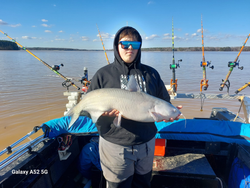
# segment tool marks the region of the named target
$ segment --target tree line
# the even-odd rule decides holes
[[[11,41],[0,40],[0,50],[19,50],[19,48],[17,44]]]
[[[204,51],[240,51],[241,47],[204,47]],[[142,48],[142,51],[173,51],[172,47],[156,47],[154,48]],[[180,48],[175,48],[174,51],[202,51],[202,47],[178,47]],[[250,51],[250,46],[245,46],[243,50],[244,51]]]
[[[0,40],[0,50],[20,50],[20,49],[16,43],[11,41]],[[32,47],[27,49],[32,50],[52,50],[71,51],[102,51],[100,50],[93,50],[81,49],[63,48],[59,48],[41,47]],[[207,51],[240,51],[241,47],[204,47],[204,50]],[[142,48],[142,51],[172,51],[172,47],[154,47],[152,48]],[[202,47],[177,47],[179,48],[175,48],[174,51],[202,51]],[[245,46],[243,50],[244,51],[250,51],[250,46]],[[107,51],[109,51],[108,49]]]

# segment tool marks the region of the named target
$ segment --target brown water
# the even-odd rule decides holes
[[[63,78],[56,77],[56,74],[50,70],[39,61],[25,51],[0,51],[0,152],[6,147],[32,131],[33,127],[39,126],[43,123],[52,119],[62,117],[66,107],[67,99],[62,93],[67,90],[62,87]],[[107,64],[105,57],[104,52],[94,52],[45,51],[33,51],[33,53],[46,62],[51,65],[55,65],[64,64],[60,71],[65,76],[79,79],[83,74],[83,67],[88,67],[89,79],[101,67]],[[180,67],[176,71],[176,76],[178,79],[178,93],[199,93],[200,81],[202,78],[202,69],[199,64],[202,58],[202,52],[175,52],[176,63],[178,59],[184,60],[180,63]],[[221,94],[226,93],[226,88],[221,92],[218,90],[222,79],[224,80],[229,69],[227,66],[228,61],[233,61],[239,52],[205,52],[206,60],[211,61],[216,69],[207,69],[207,76],[209,87],[205,93]],[[209,117],[213,107],[225,107],[237,114],[240,104],[237,100],[212,100],[206,99],[202,112],[201,110],[201,103],[200,99],[176,99],[171,102],[175,105],[183,105],[182,112],[186,118],[201,117]],[[157,69],[165,83],[169,84],[173,72],[168,68],[172,61],[172,52],[142,52],[142,62]],[[243,65],[245,70],[234,69],[229,79],[231,83],[230,94],[232,94],[247,82],[249,82],[249,76],[250,64],[249,62],[250,52],[242,52],[240,58],[242,67]],[[111,63],[113,59],[113,52],[108,51],[108,56]],[[240,93],[250,95],[250,89],[246,88]],[[71,87],[69,91],[77,91],[75,88]],[[82,85],[78,82],[74,82],[80,87]],[[243,118],[243,112],[239,115]],[[38,134],[42,134],[41,130]]]

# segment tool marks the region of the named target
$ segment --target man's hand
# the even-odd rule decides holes
[[[119,111],[115,109],[112,109],[114,110],[104,112],[102,115],[103,116],[105,116],[114,117],[119,115]]]

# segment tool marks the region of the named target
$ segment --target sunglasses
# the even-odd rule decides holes
[[[141,45],[141,42],[135,41],[122,41],[118,42],[120,43],[122,48],[124,49],[128,49],[130,45],[131,45],[133,49],[139,49]]]

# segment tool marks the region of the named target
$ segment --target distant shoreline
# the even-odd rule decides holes
[[[83,49],[65,48],[57,48],[39,47],[28,47],[25,49],[32,50],[41,50],[58,51],[102,51],[104,50],[92,49]],[[204,50],[207,51],[240,51],[241,47],[205,47]],[[145,51],[172,51],[172,48],[170,47],[155,47],[153,48],[143,48],[140,50]],[[175,48],[174,51],[202,51],[202,47],[181,47],[179,48]],[[11,48],[4,49],[3,46],[0,50],[22,50],[21,48],[15,49],[9,49]],[[246,47],[248,46],[244,47],[243,51],[250,51],[250,47]],[[109,49],[105,51],[113,51],[113,49]]]
[[[27,48],[29,50],[45,50],[64,51],[102,51],[104,50],[87,49],[83,49],[65,48],[61,48],[43,47],[24,47]],[[6,41],[0,40],[0,50],[22,50],[22,48],[19,48],[16,43],[15,43],[11,41]],[[240,51],[241,47],[241,46],[237,47],[204,47],[204,50],[207,51]],[[173,51],[172,47],[154,47],[150,48],[143,48],[140,50],[145,51]],[[178,47],[174,49],[174,51],[202,51],[202,47]],[[250,51],[250,46],[245,46],[243,50],[244,51]],[[109,49],[105,51],[113,51],[113,49]]]

